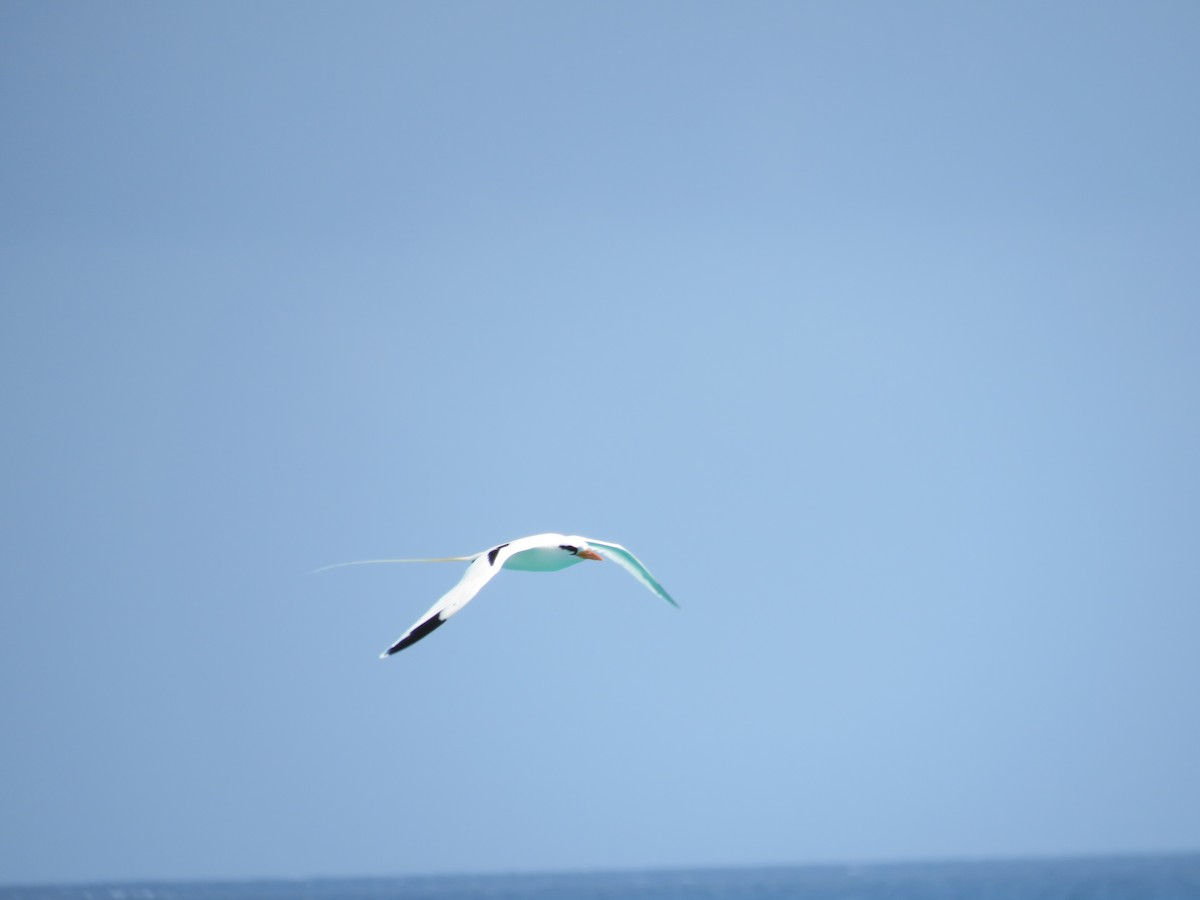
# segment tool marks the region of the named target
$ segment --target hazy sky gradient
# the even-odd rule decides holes
[[[0,881],[387,874],[1191,850],[1200,849],[1200,251],[1200,8],[1192,3],[7,3],[0,5],[0,385],[5,419],[0,626]],[[460,554],[549,529],[626,543],[682,604],[672,610],[611,564],[546,575],[506,572],[448,626],[391,661],[376,657],[460,575],[457,565],[308,571],[350,558]]]

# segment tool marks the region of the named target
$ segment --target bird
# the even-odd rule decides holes
[[[586,560],[601,561],[607,558],[617,563],[653,593],[673,606],[679,606],[635,555],[620,544],[574,535],[545,533],[508,541],[472,555],[423,559],[394,559],[364,560],[324,567],[318,571],[350,565],[397,562],[470,562],[462,578],[429,609],[399,638],[380,654],[380,658],[388,658],[420,641],[458,612],[502,569],[542,572],[559,571]]]

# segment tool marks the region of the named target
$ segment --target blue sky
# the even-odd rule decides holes
[[[1200,351],[1199,13],[1193,3],[800,3],[106,4],[6,2],[0,10],[0,360],[5,417],[0,686],[0,883],[116,878],[223,878],[741,864],[1188,850],[1200,849],[1200,567]],[[550,529],[628,544],[682,604],[671,610],[610,564],[545,575],[507,572],[447,627],[391,661],[376,658],[459,574],[456,566],[309,570],[359,557],[461,554]]]

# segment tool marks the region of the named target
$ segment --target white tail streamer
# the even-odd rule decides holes
[[[400,563],[427,563],[450,562],[469,562],[477,558],[479,554],[468,556],[462,556],[435,558],[407,559],[376,559],[344,562],[321,567],[313,570],[308,574],[315,574],[337,568],[360,565]]]

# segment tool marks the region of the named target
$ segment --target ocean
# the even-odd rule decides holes
[[[1200,854],[1185,855],[1012,861],[924,863],[537,874],[466,875],[387,878],[187,882],[173,883],[144,882],[0,887],[0,900],[376,900],[648,900],[952,900],[1200,900]]]

